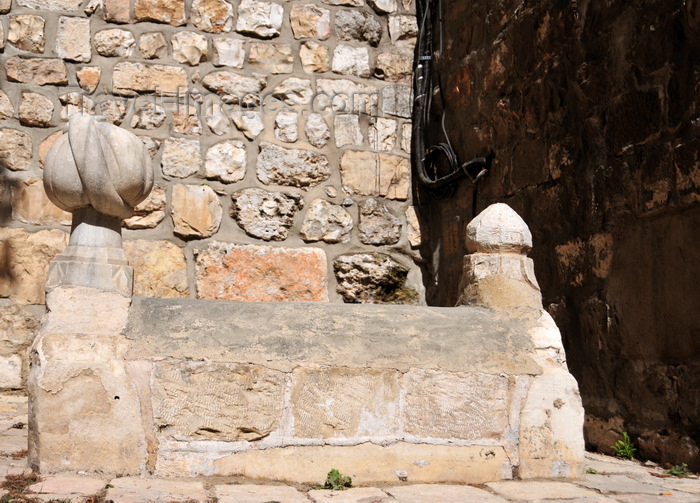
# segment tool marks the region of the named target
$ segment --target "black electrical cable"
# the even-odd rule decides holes
[[[414,125],[411,144],[412,160],[419,181],[434,192],[440,198],[450,195],[459,180],[465,176],[470,179],[475,189],[479,180],[485,176],[490,168],[493,154],[486,157],[478,157],[461,165],[453,148],[445,126],[446,110],[446,102],[442,80],[443,25],[442,10],[442,0],[416,0],[416,10],[417,18],[420,22],[418,37],[415,50],[415,62],[413,86],[414,90],[414,98],[412,120]],[[432,77],[431,68],[433,64],[433,32],[434,14],[431,7],[437,1],[437,18],[439,30],[439,50],[437,54],[437,84],[442,104],[441,128],[445,141],[429,147],[425,147],[424,133],[432,103]],[[439,158],[444,158],[450,170],[447,175],[438,175]]]

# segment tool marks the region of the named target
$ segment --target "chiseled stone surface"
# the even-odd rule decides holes
[[[366,12],[355,10],[344,9],[337,11],[335,19],[335,30],[336,34],[340,40],[349,41],[354,40],[367,42],[372,46],[377,46],[381,40],[382,34],[382,27],[378,20],[372,15]]]
[[[327,123],[321,114],[316,113],[312,113],[306,116],[305,133],[310,144],[318,148],[323,148],[331,137],[330,129]]]
[[[40,16],[25,14],[15,15],[10,17],[8,33],[7,34],[7,41],[19,49],[36,53],[43,53],[45,46],[45,35],[44,33],[45,19]]]
[[[22,58],[14,56],[9,58],[5,62],[5,69],[8,80],[21,83],[41,85],[64,85],[68,84],[67,68],[65,63],[62,59],[42,58]]]
[[[4,91],[0,90],[0,120],[8,119],[14,117],[14,108],[7,95]]]
[[[331,203],[323,199],[315,199],[311,203],[303,221],[302,227],[300,231],[300,235],[303,240],[308,242],[321,241],[329,243],[347,243],[350,239],[350,234],[353,228],[353,220],[346,210],[340,206]]]
[[[219,485],[215,486],[215,493],[218,503],[262,503],[266,502],[291,503],[309,503],[308,498],[302,493],[292,487],[286,486],[270,486],[247,484],[239,485]]]
[[[233,8],[231,4],[225,0],[193,0],[191,10],[191,20],[195,27],[203,31],[213,33],[220,33],[231,32],[233,25]]]
[[[281,100],[287,105],[291,107],[301,104],[309,104],[314,96],[310,80],[293,77],[289,77],[276,86],[273,91],[272,96]]]
[[[448,503],[465,503],[469,502],[480,503],[504,503],[508,502],[504,498],[494,495],[483,489],[470,486],[441,484],[437,485],[429,484],[416,484],[412,485],[397,486],[384,489],[389,495],[395,498],[398,503],[429,503],[433,502]]]
[[[185,178],[199,172],[202,165],[202,159],[199,139],[167,138],[164,143],[161,165],[163,175],[176,178]]]
[[[261,117],[261,113],[256,111],[244,111],[242,112],[234,112],[231,116],[233,122],[237,129],[243,133],[246,138],[253,141],[264,129],[264,125]]]
[[[326,156],[309,150],[295,149],[289,149],[267,142],[261,142],[256,168],[258,179],[265,184],[276,184],[303,188],[317,185],[330,177],[331,171],[328,160]]]
[[[96,33],[93,38],[94,46],[99,55],[110,57],[121,57],[128,58],[133,52],[136,40],[134,36],[130,31],[121,29],[107,29]]]
[[[398,242],[401,236],[401,223],[397,216],[392,214],[386,206],[377,202],[374,198],[370,198],[359,204],[359,237],[361,242],[365,244],[378,245],[383,245],[394,244]]]
[[[487,487],[502,497],[529,501],[547,499],[567,499],[591,497],[599,497],[600,495],[594,491],[563,482],[553,481],[503,481],[499,482],[492,482],[486,483]]]
[[[294,60],[293,53],[291,45],[287,44],[259,43],[251,43],[248,61],[250,65],[264,72],[269,72],[273,74],[287,74],[292,73]]]
[[[17,182],[12,189],[12,210],[13,218],[25,223],[33,225],[71,225],[71,214],[57,207],[50,201],[46,195],[43,184],[43,180],[39,178],[29,178]]]
[[[103,7],[105,12],[103,12],[105,21],[119,23],[128,23],[130,20],[130,0],[104,0]]]
[[[196,251],[195,272],[196,277],[197,297],[203,299],[234,300],[252,302],[287,301],[317,301],[324,302],[328,301],[327,284],[327,265],[325,253],[318,248],[280,248],[268,246],[248,245],[238,245],[231,243],[213,242],[205,249]]]
[[[172,205],[171,209],[175,234],[186,238],[193,237],[201,238],[211,236],[217,232],[221,223],[223,212],[222,205],[213,189],[206,185],[177,184],[172,189]]]
[[[81,0],[15,0],[19,5],[30,8],[53,11],[75,11],[79,9],[82,2]]]
[[[296,112],[280,112],[275,117],[275,129],[274,127],[275,137],[280,141],[288,143],[295,143],[298,139],[298,128],[299,114]]]
[[[373,150],[389,152],[393,149],[396,143],[397,120],[377,117],[370,124],[368,131],[368,138],[370,146]]]
[[[140,35],[139,40],[139,49],[143,57],[147,59],[152,59],[165,57],[167,54],[167,44],[164,35],[160,32],[147,32]]]
[[[334,115],[334,134],[336,147],[340,148],[348,146],[358,146],[362,144],[364,139],[359,122],[359,115],[355,114]]]
[[[52,121],[54,109],[54,104],[52,100],[41,94],[32,92],[27,92],[22,94],[22,99],[19,108],[19,112],[18,116],[21,124],[26,126],[41,127],[49,127]]]
[[[421,233],[420,226],[414,206],[409,206],[406,211],[405,214],[407,226],[407,237],[412,248],[419,247],[422,243],[422,238]]]
[[[321,8],[314,4],[296,4],[292,6],[290,14],[290,20],[293,33],[296,39],[311,38],[322,40],[328,39],[330,35],[330,10]]]
[[[303,201],[301,195],[293,193],[271,192],[256,188],[247,188],[232,194],[231,215],[242,229],[249,235],[268,241],[280,241],[285,240],[294,221],[294,216],[303,206]]]
[[[261,2],[254,0],[241,0],[238,9],[238,18],[236,26],[236,31],[246,34],[251,34],[263,38],[270,38],[279,36],[283,20],[283,6],[275,2]]]
[[[253,72],[252,76],[242,75],[231,72],[221,70],[212,72],[205,76],[202,80],[202,85],[207,89],[217,93],[228,103],[234,104],[255,105],[260,105],[260,92],[267,86],[267,77]]]
[[[38,494],[47,495],[60,495],[64,496],[68,499],[93,496],[105,488],[106,483],[106,479],[101,479],[85,477],[61,476],[44,477],[41,481],[29,486],[28,491]]]
[[[186,24],[185,0],[135,0],[134,5],[134,15],[136,21],[152,21],[166,23],[177,26]]]
[[[331,368],[316,369],[298,368],[292,374],[292,390],[291,400],[294,419],[294,433],[296,437],[309,438],[393,437],[398,433],[400,420],[399,405],[399,373],[394,370]]]
[[[15,129],[3,128],[0,131],[0,164],[4,167],[12,171],[26,171],[30,166],[32,159],[32,141],[30,136],[23,132]]]
[[[414,303],[417,299],[417,292],[406,285],[406,281],[409,269],[395,260],[391,256],[381,253],[357,253],[353,254],[342,255],[336,258],[333,264],[335,275],[338,283],[337,290],[343,297],[345,302],[358,303]]]
[[[299,54],[303,70],[308,73],[322,73],[330,70],[330,56],[327,47],[316,42],[312,41],[306,41],[301,44]]]
[[[331,68],[333,72],[343,75],[350,75],[358,77],[370,77],[369,58],[369,50],[365,47],[356,47],[340,44],[334,50]]]
[[[180,63],[185,63],[191,66],[196,65],[207,60],[208,46],[208,41],[204,36],[198,33],[189,31],[179,31],[171,37],[172,51],[173,59]]]
[[[55,45],[55,52],[58,57],[66,60],[78,62],[89,62],[92,56],[91,52],[90,37],[90,20],[86,18],[61,16],[59,19],[58,28]]]
[[[124,220],[123,225],[130,229],[139,229],[154,228],[164,219],[165,213],[166,198],[165,189],[161,186],[154,186],[146,199],[134,207],[134,215]]]
[[[208,149],[205,158],[205,176],[208,178],[217,179],[225,183],[231,183],[239,181],[245,177],[247,161],[245,144],[239,140],[225,140],[214,145]]]
[[[35,233],[30,233],[23,229],[0,228],[0,257],[10,265],[6,273],[0,277],[0,296],[9,297],[18,303],[27,304],[40,304],[45,302],[44,286],[48,272],[48,265],[68,244],[68,234],[60,230],[42,230]],[[11,255],[12,259],[8,260]]]
[[[391,82],[401,82],[410,80],[412,73],[412,57],[407,55],[391,53],[380,53],[377,57],[374,71],[374,75],[378,78]]]
[[[143,503],[147,501],[162,502],[186,502],[204,503],[208,501],[208,495],[201,481],[193,480],[152,479],[133,477],[123,477],[114,479],[110,483],[113,487],[107,489],[106,500],[115,503]]]
[[[213,52],[212,63],[216,66],[224,66],[236,68],[242,68],[245,60],[245,41],[236,39],[224,38],[213,38]]]
[[[285,386],[285,374],[261,366],[179,361],[164,361],[156,364],[154,372],[153,399],[154,422],[160,437],[195,440],[208,439],[222,441],[246,440],[250,441],[262,439],[278,428],[283,406]]]
[[[76,71],[79,86],[88,93],[92,93],[100,83],[102,68],[97,66],[85,66]]]
[[[317,490],[310,490],[308,494],[313,503],[363,503],[367,502],[378,503],[395,503],[396,500],[378,488],[368,487],[352,487],[341,491]]]
[[[409,159],[391,154],[379,154],[371,152],[347,150],[343,154],[340,161],[341,176],[343,184],[363,195],[377,195],[391,199],[404,200],[408,197],[410,182],[410,166]]]
[[[133,114],[130,126],[134,128],[150,130],[159,128],[164,124],[167,117],[166,113],[163,107],[153,102],[149,102],[144,104]]]
[[[179,90],[180,94],[187,86],[187,75],[183,68],[177,66],[155,65],[126,61],[121,61],[114,66],[112,81],[112,93],[130,96],[139,93],[153,92],[157,90],[164,95],[168,96],[175,95]]]
[[[193,105],[186,106],[178,105],[173,112],[172,128],[175,133],[198,136],[202,134],[202,125],[197,112],[197,107]]]
[[[171,298],[187,298],[189,294],[187,271],[187,266],[183,250],[174,244],[167,241],[135,240],[123,242],[123,247],[129,264],[134,268],[134,295],[146,297]]]

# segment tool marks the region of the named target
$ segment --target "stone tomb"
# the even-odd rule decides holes
[[[47,192],[61,208],[75,212],[70,252],[58,257],[46,292],[48,313],[30,351],[29,398],[29,458],[31,467],[43,474],[66,472],[164,476],[239,475],[297,482],[322,483],[332,467],[352,476],[356,484],[398,481],[476,483],[510,478],[579,477],[583,467],[583,412],[576,382],[567,369],[559,331],[544,309],[530,259],[531,236],[525,223],[507,205],[492,205],[468,225],[461,305],[452,308],[314,303],[246,303],[217,301],[132,298],[129,291],[131,269],[120,259],[121,237],[111,218],[124,218],[147,192],[148,175],[138,175],[142,154],[136,147],[120,152],[125,141],[108,124],[84,117],[71,120],[68,138],[46,165],[53,184]],[[73,136],[87,132],[114,156],[95,161],[71,152]],[[94,175],[95,184],[63,183],[57,169],[64,166],[78,170],[101,170],[123,180]]]

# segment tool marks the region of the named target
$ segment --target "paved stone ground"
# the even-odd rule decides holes
[[[202,478],[194,479],[150,479],[131,477],[116,478],[64,477],[46,477],[31,485],[16,500],[3,495],[8,491],[0,488],[0,503],[14,501],[106,503],[160,503],[183,502],[254,503],[512,503],[520,502],[566,503],[700,503],[700,479],[664,476],[662,469],[600,455],[588,453],[587,462],[591,472],[584,480],[563,482],[558,480],[508,481],[489,483],[478,487],[453,485],[388,485],[381,487],[360,487],[336,492],[300,486],[291,486],[240,479]],[[27,399],[22,395],[0,394],[0,481],[11,475],[30,475],[26,462],[27,414]]]

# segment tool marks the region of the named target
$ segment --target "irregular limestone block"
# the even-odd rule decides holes
[[[28,352],[27,350],[40,328],[40,320],[29,312],[15,303],[0,307],[0,388],[22,388],[29,370]],[[10,419],[5,415],[2,420]]]
[[[377,57],[374,73],[375,77],[391,82],[402,82],[411,80],[413,70],[412,63],[412,57],[393,53],[380,53]]]
[[[419,247],[422,243],[422,239],[419,222],[417,216],[414,206],[409,206],[406,210],[405,214],[407,226],[407,234],[408,240],[412,248]]]
[[[266,240],[280,241],[286,239],[289,231],[294,222],[294,217],[297,211],[303,207],[303,201],[301,195],[292,193],[270,192],[256,188],[248,188],[232,194],[231,215],[245,232],[251,236]]]
[[[9,389],[18,389],[22,387],[22,361],[19,355],[0,355],[0,389],[6,388]]]
[[[330,138],[331,134],[330,129],[328,125],[321,114],[315,113],[311,113],[306,117],[305,133],[310,144],[318,148],[323,148]]]
[[[353,220],[346,210],[339,206],[328,202],[322,199],[315,199],[311,204],[305,216],[300,233],[300,237],[306,242],[321,241],[329,243],[346,243],[350,240],[350,236],[353,226]]]
[[[378,245],[384,245],[395,244],[399,241],[401,234],[401,224],[399,219],[389,211],[385,205],[380,205],[374,198],[370,198],[359,205],[359,237],[361,242],[365,244]]]
[[[199,136],[202,132],[202,125],[197,113],[197,107],[192,105],[188,106],[185,106],[178,104],[173,114],[173,130],[175,133]]]
[[[7,36],[7,41],[19,49],[36,53],[43,53],[45,46],[45,38],[44,31],[45,21],[43,17],[32,15],[15,15],[10,17],[10,21]]]
[[[335,259],[333,266],[338,285],[337,290],[343,297],[344,302],[361,303],[388,303],[409,304],[417,302],[418,298],[417,292],[405,284],[409,272],[408,268],[396,261],[388,255],[380,253],[359,253],[355,254],[342,255]]]
[[[146,199],[134,207],[134,215],[124,220],[123,225],[130,229],[139,229],[154,228],[164,219],[165,213],[166,196],[164,187],[158,186],[154,186]]]
[[[242,40],[226,38],[213,38],[213,52],[212,63],[216,66],[226,66],[234,68],[242,68],[245,60],[245,42]]]
[[[391,199],[407,200],[410,184],[410,168],[409,159],[391,154],[379,154],[363,151],[345,151],[340,162],[342,184],[364,195],[377,195]]]
[[[12,189],[12,212],[13,218],[27,224],[36,225],[71,225],[71,214],[59,208],[50,201],[46,195],[41,178],[22,179],[14,185]]]
[[[239,5],[238,10],[238,18],[235,30],[241,33],[248,34],[263,38],[270,38],[279,36],[283,19],[283,8],[280,4],[272,2],[260,2],[253,0],[242,0]]]
[[[205,122],[213,134],[220,136],[227,134],[230,130],[231,124],[227,115],[224,111],[224,105],[216,103],[215,104],[207,105],[205,109],[204,116]]]
[[[96,90],[100,82],[101,76],[101,67],[95,66],[90,66],[88,67],[83,67],[76,71],[76,76],[78,80],[78,83],[83,90],[90,94]]]
[[[359,121],[359,116],[354,114],[334,115],[334,129],[335,143],[338,148],[344,147],[349,145],[353,146],[357,146],[362,144],[364,140]]]
[[[396,15],[390,16],[388,26],[390,38],[394,43],[398,41],[415,39],[418,33],[418,26],[415,16],[400,14],[402,15]]]
[[[120,57],[127,58],[131,56],[135,45],[135,38],[130,31],[119,29],[110,29],[97,32],[94,36],[95,49],[100,55],[110,57]]]
[[[144,58],[149,59],[164,58],[167,54],[167,45],[163,33],[159,32],[147,32],[140,35],[139,40],[139,50]]]
[[[291,46],[287,44],[252,43],[249,56],[249,62],[252,66],[273,74],[283,74],[292,73],[294,60]]]
[[[368,137],[370,145],[373,150],[389,152],[393,149],[396,143],[397,121],[392,119],[377,117],[370,122],[368,133]]]
[[[38,58],[22,58],[14,56],[7,59],[5,63],[5,68],[7,79],[11,81],[29,84],[44,85],[65,85],[68,83],[66,63],[60,59]]]
[[[187,76],[185,70],[176,66],[154,65],[123,61],[115,65],[112,78],[112,90],[115,94],[132,96],[138,93],[157,92],[167,96],[172,96],[183,92],[187,87]]]
[[[322,73],[330,70],[330,60],[328,48],[314,41],[306,41],[302,43],[299,54],[303,70],[308,73]]]
[[[298,39],[307,38],[313,38],[321,40],[325,40],[329,38],[330,34],[330,11],[319,7],[313,4],[294,4],[290,12],[290,21],[294,38]]]
[[[156,364],[154,372],[153,401],[154,421],[160,437],[197,440],[205,439],[221,441],[246,440],[250,441],[262,439],[278,428],[284,403],[285,373],[259,366],[219,363],[175,361],[164,361]],[[182,407],[182,403],[188,403],[187,407]]]
[[[443,503],[463,503],[468,502],[491,503],[508,503],[504,499],[494,495],[482,489],[466,485],[430,484],[413,484],[408,485],[386,488],[385,491],[397,500],[403,503],[419,503],[435,501],[440,501]]]
[[[380,489],[375,487],[353,487],[339,491],[329,491],[325,489],[318,489],[309,491],[308,495],[311,499],[313,503],[325,503],[333,500],[349,502],[361,502],[370,501],[378,503],[393,503],[394,499],[390,497]]]
[[[378,20],[372,15],[368,13],[356,10],[345,9],[337,11],[335,19],[335,32],[339,39],[345,41],[349,41],[356,40],[362,42],[367,42],[372,46],[376,47],[381,40],[382,34],[382,27]]]
[[[360,0],[323,0],[323,3],[330,5],[338,6],[339,5],[357,7],[361,7],[365,4]]]
[[[506,376],[482,374],[461,374],[427,370],[411,370],[402,379],[402,387],[405,391],[404,428],[406,432],[419,438],[453,438],[476,441],[490,439],[498,439],[507,430],[509,406],[509,382]]]
[[[147,130],[156,129],[160,127],[164,124],[167,117],[166,113],[163,107],[153,102],[147,102],[136,111],[132,117],[130,125],[131,128],[145,129]]]
[[[264,130],[264,126],[260,112],[252,112],[246,111],[244,112],[234,112],[231,117],[237,129],[243,133],[249,140],[253,140]]]
[[[66,248],[68,241],[68,233],[56,229],[39,231],[35,233],[29,233],[23,229],[17,229],[1,228],[0,233],[0,256],[9,267],[4,275],[0,276],[0,296],[9,297],[16,302],[24,304],[43,304],[45,299],[44,287],[48,273],[49,262]]]
[[[34,9],[53,11],[75,11],[79,9],[82,3],[82,0],[17,0],[17,3],[22,6]]]
[[[14,108],[7,95],[4,91],[0,90],[0,120],[8,119],[14,117]]]
[[[267,86],[267,77],[259,74],[253,74],[250,76],[239,75],[235,73],[226,71],[215,71],[205,76],[202,81],[202,85],[207,89],[220,95],[226,103],[235,104],[240,104],[248,106],[256,106],[260,104],[260,92]]]
[[[279,248],[268,246],[246,245],[236,245],[232,243],[212,242],[206,249],[196,252],[196,262],[195,266],[197,294],[197,298],[257,302],[282,301],[328,301],[327,284],[327,265],[325,253],[317,248]]]
[[[215,491],[218,503],[243,503],[266,502],[278,501],[288,503],[308,503],[308,500],[304,494],[292,487],[286,486],[269,486],[246,484],[238,485],[219,485],[215,486]]]
[[[180,63],[185,63],[191,66],[197,65],[207,60],[208,42],[206,38],[199,33],[188,31],[179,31],[171,37],[173,59]]]
[[[344,75],[351,75],[366,78],[370,76],[369,59],[369,53],[367,47],[355,47],[339,44],[334,50],[332,64],[331,68],[333,72]]]
[[[30,137],[26,133],[13,129],[3,127],[0,131],[0,165],[12,171],[24,171],[30,168],[32,157],[32,142]]]
[[[412,125],[410,122],[402,124],[401,129],[401,149],[407,153],[411,152]]]
[[[412,102],[412,91],[410,86],[397,84],[393,84],[382,89],[382,110],[384,114],[406,118],[411,118]]]
[[[217,195],[212,188],[206,185],[186,185],[180,184],[173,187],[171,208],[175,234],[184,237],[210,237],[218,231],[223,213],[222,207]]]
[[[161,160],[161,167],[163,175],[178,178],[185,178],[199,172],[202,162],[199,139],[167,138],[164,143],[163,152]]]
[[[304,438],[316,438],[393,437],[399,433],[399,374],[396,370],[373,369],[326,368],[319,369],[298,368],[292,374],[291,402],[294,419],[294,436]]]
[[[151,501],[185,501],[193,503],[206,503],[209,499],[202,482],[191,480],[156,479],[133,477],[121,477],[113,480],[106,494],[107,501],[122,502],[138,501],[142,502]]]
[[[302,79],[295,77],[291,77],[286,79],[273,89],[272,96],[282,101],[287,105],[292,106],[303,104],[309,104],[313,98],[313,92],[310,80],[306,79]]]
[[[279,140],[288,143],[295,143],[298,139],[298,126],[299,114],[295,112],[280,112],[275,117],[275,129],[274,127],[275,137]]]
[[[54,106],[52,100],[41,94],[30,92],[22,93],[22,100],[19,107],[19,119],[21,124],[26,126],[43,127],[50,127],[53,118]]]
[[[258,179],[265,184],[275,184],[305,188],[317,185],[328,179],[331,173],[328,159],[323,155],[308,150],[296,149],[288,149],[266,142],[261,142],[256,166]]]
[[[211,33],[220,33],[231,32],[233,25],[233,8],[231,4],[224,0],[194,0],[191,9],[191,20],[195,27],[203,31]]]
[[[145,21],[152,21],[166,23],[176,26],[186,25],[185,0],[135,0],[134,7],[134,14],[136,22]]]
[[[129,23],[131,19],[130,16],[130,0],[104,0],[103,5],[103,12],[104,20],[108,22],[119,23]]]
[[[357,83],[347,79],[317,79],[317,89],[319,95],[324,94],[326,99],[324,102],[319,99],[315,102],[321,111],[326,110],[330,107],[337,113],[360,113],[374,116],[378,113],[379,94],[377,88],[372,86]]]
[[[227,140],[216,144],[209,148],[206,154],[205,163],[205,177],[212,179],[217,179],[225,183],[231,183],[239,181],[243,179],[246,172],[247,156],[245,144],[239,140]]]
[[[90,33],[90,19],[85,18],[60,16],[59,20],[58,29],[56,37],[55,50],[57,56],[63,59],[76,62],[89,62],[91,58]]]
[[[397,0],[368,0],[368,4],[377,12],[381,14],[392,13],[397,10]]]
[[[165,241],[137,240],[123,242],[125,253],[130,264],[134,269],[134,295],[145,297],[170,298],[187,298],[189,294],[187,271],[187,266],[183,250],[172,243]]]

